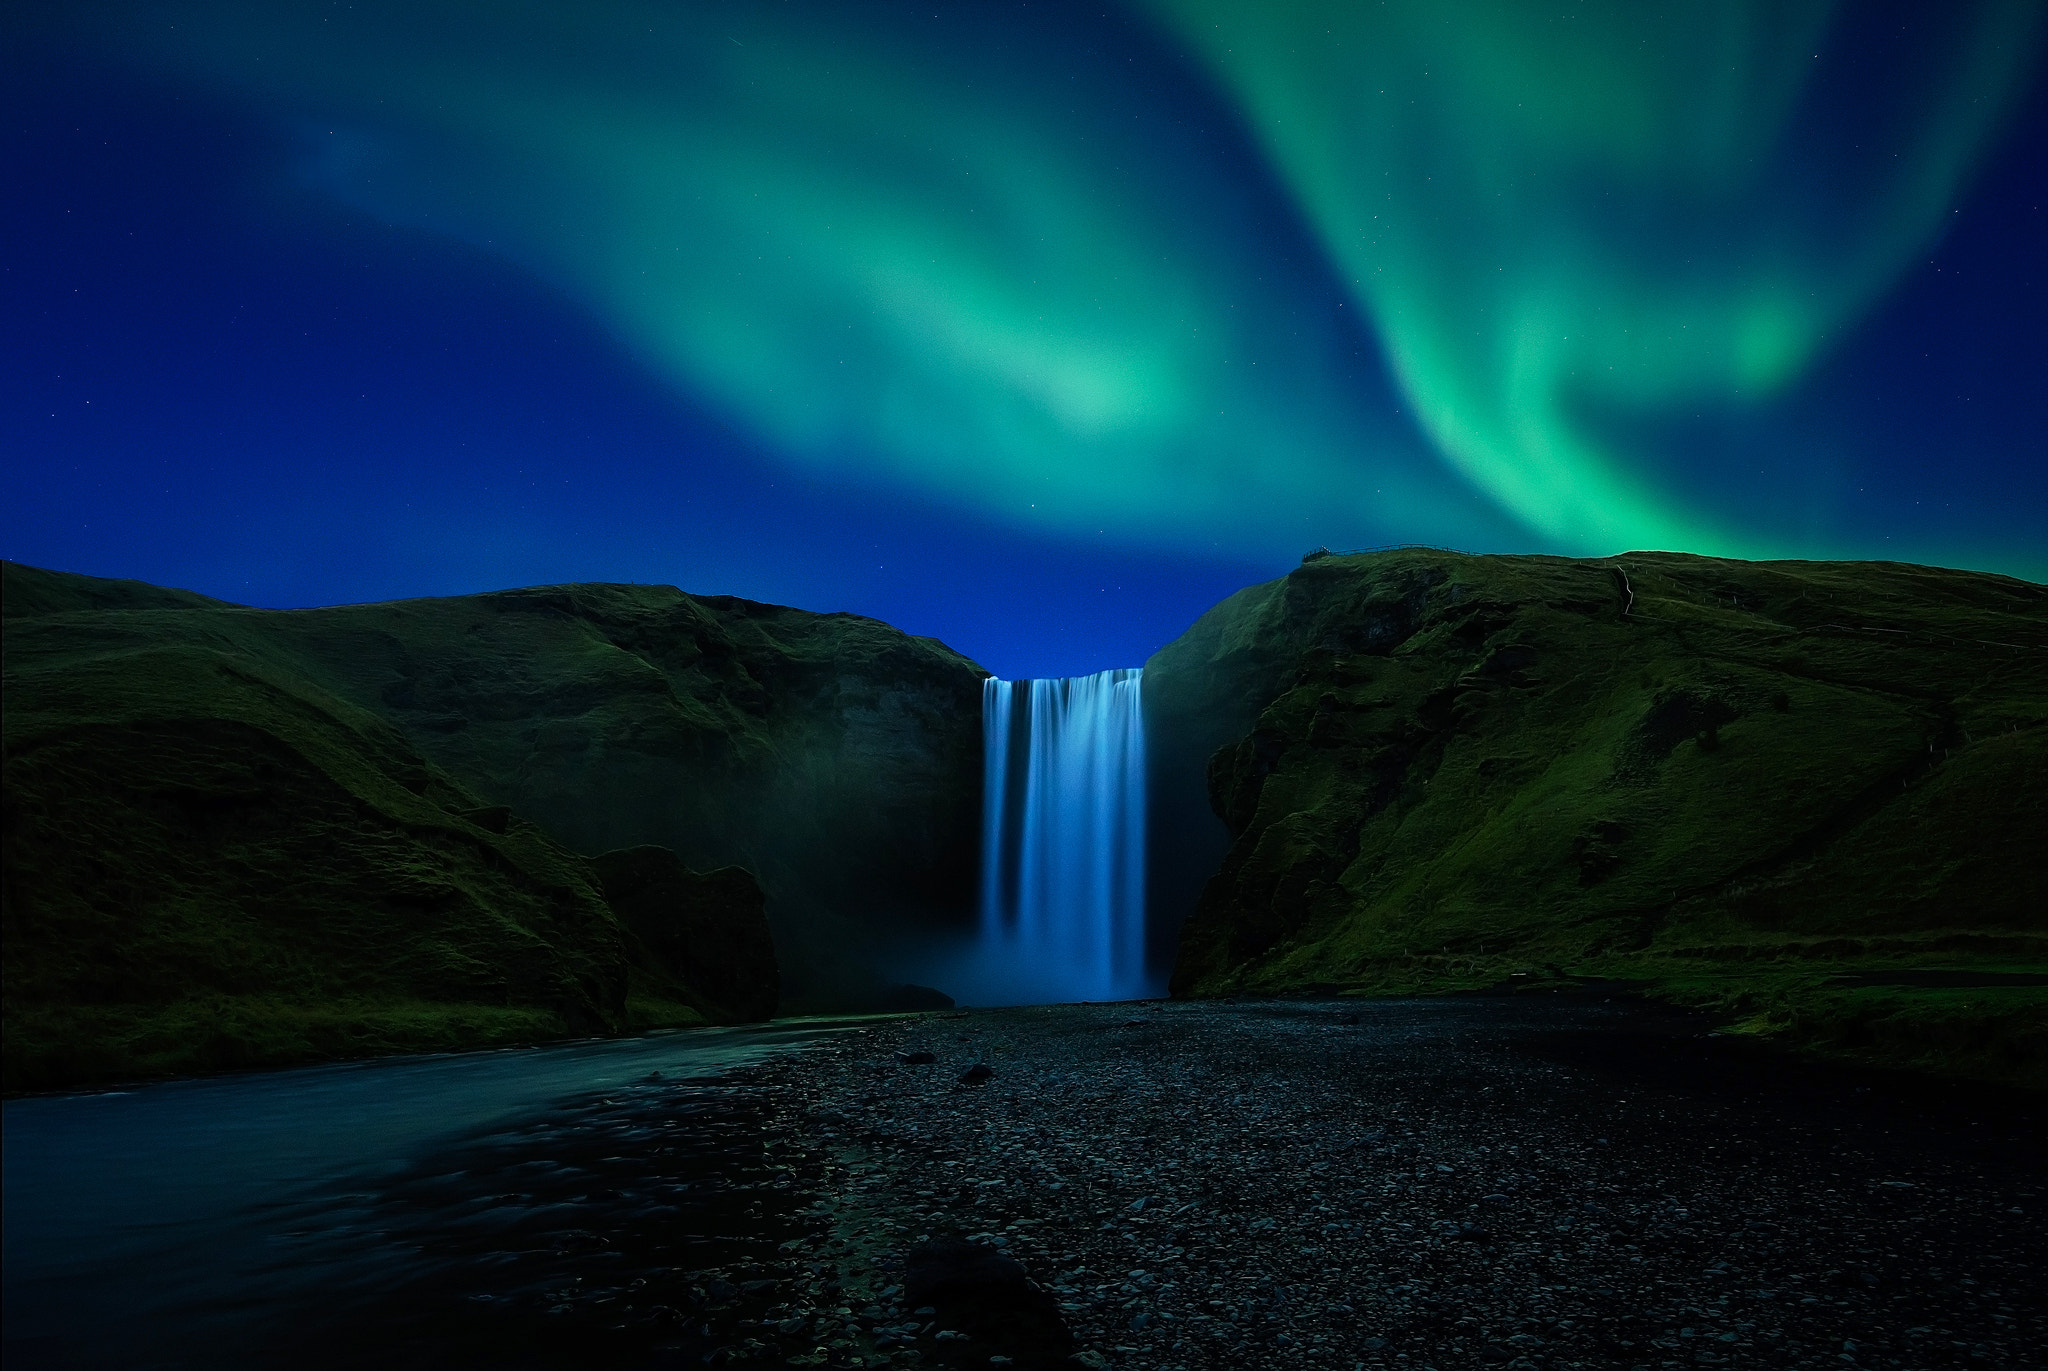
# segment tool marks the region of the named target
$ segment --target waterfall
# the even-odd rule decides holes
[[[1119,669],[1076,678],[1019,681],[987,680],[984,687],[985,786],[980,958],[985,1003],[1129,999],[1155,993],[1146,975],[1144,914],[1145,756],[1140,704],[1141,669]]]

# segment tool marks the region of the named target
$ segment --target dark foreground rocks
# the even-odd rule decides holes
[[[652,1082],[576,1106],[523,1140],[515,1130],[427,1163],[378,1202],[385,1233],[429,1262],[401,1293],[346,1311],[347,1338],[321,1338],[325,1354],[386,1364],[1242,1368],[1605,1367],[2019,1367],[2043,1365],[2048,1335],[2042,1102],[2036,1097],[1791,1066],[1706,1035],[1699,1022],[1630,1005],[1527,997],[1339,1004],[1181,1004],[1005,1010],[874,1023],[823,1049],[710,1083]],[[979,1086],[958,1079],[977,1063],[992,1070]]]
[[[948,1236],[924,1240],[909,1252],[905,1266],[902,1301],[914,1309],[930,1307],[935,1317],[966,1341],[1004,1349],[990,1356],[1007,1356],[1012,1362],[1053,1362],[1072,1350],[1073,1341],[1054,1296],[1028,1274],[1023,1266],[993,1241]],[[907,1345],[915,1339],[900,1331],[896,1336],[876,1340]]]

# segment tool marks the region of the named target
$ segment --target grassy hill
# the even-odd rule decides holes
[[[970,917],[978,836],[981,670],[941,646],[852,615],[820,615],[657,587],[588,585],[308,611],[259,611],[176,590],[5,565],[5,1071],[8,1090],[399,1051],[482,1046],[623,1029],[741,1020],[886,996],[886,942]]]
[[[1162,798],[1162,851],[1223,853],[1182,932],[1176,993],[1390,992],[1613,981],[1726,1012],[1738,1029],[1875,1060],[2009,1079],[2048,1080],[2048,588],[1998,576],[1885,563],[1748,563],[1652,552],[1591,561],[1410,551],[1313,559],[1287,577],[1229,598],[1147,664],[1147,709],[1157,777],[1188,792],[1197,773],[1221,829]]]
[[[887,945],[972,920],[979,832],[981,669],[942,645],[851,614],[820,614],[648,585],[579,585],[299,611],[243,609],[187,593],[7,566],[9,624],[34,622],[41,651],[147,652],[170,648],[217,653],[370,719],[481,804],[505,807],[581,855],[656,844],[697,870],[741,866],[762,883],[788,1011],[858,1007],[888,990]]]
[[[115,607],[66,608],[48,595],[12,596],[5,631],[4,774],[5,1087],[9,1090],[410,1050],[465,1048],[639,1027],[744,1018],[753,1006],[713,992],[615,918],[590,865],[531,824],[490,806],[422,757],[390,726],[291,673],[185,629],[186,602],[126,595]],[[754,893],[753,940],[765,952],[767,933]],[[733,898],[722,890],[694,905],[721,909]],[[745,922],[732,921],[726,940],[746,942]]]

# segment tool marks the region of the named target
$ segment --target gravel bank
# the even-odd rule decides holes
[[[430,1163],[385,1199],[387,1232],[434,1255],[436,1275],[409,1283],[408,1342],[388,1303],[348,1321],[388,1365],[489,1346],[492,1364],[716,1365],[1217,1368],[1824,1366],[1828,1367],[2041,1366],[2048,1337],[2040,1101],[1994,1092],[1916,1086],[1749,1057],[1690,1020],[1628,1005],[1520,998],[1335,1004],[1210,1003],[1032,1008],[883,1021],[845,1033],[830,1047],[707,1083],[652,1082],[557,1115],[541,1134],[509,1136]],[[1006,1253],[954,1280],[964,1251]],[[536,1180],[536,1151],[556,1170]]]
[[[1843,1365],[2037,1365],[2048,1340],[2042,1161],[2027,1106],[2015,1117],[1973,1091],[1893,1098],[1878,1084],[1720,1055],[1695,1023],[1627,1007],[1481,999],[1349,1005],[1187,1004],[1008,1010],[884,1030],[796,1071],[818,1102],[807,1141],[848,1169],[833,1206],[836,1235],[881,1254],[948,1232],[1005,1246],[1058,1299],[1085,1361],[1148,1367]],[[931,1050],[935,1065],[902,1066],[882,1050]],[[977,1089],[954,1078],[975,1061],[997,1073]]]

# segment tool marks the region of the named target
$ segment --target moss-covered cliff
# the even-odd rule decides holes
[[[877,1001],[888,993],[887,945],[970,917],[978,839],[980,669],[938,645],[852,615],[819,615],[656,587],[584,586],[297,612],[257,611],[174,590],[5,566],[6,1062],[10,1090],[130,1075],[541,1039],[566,1033],[722,1021]]]
[[[1319,559],[1224,602],[1147,665],[1148,717],[1160,776],[1201,770],[1228,849],[1181,933],[1177,993],[1422,990],[1605,977],[1734,1011],[1745,1028],[1876,1056],[2006,1077],[2043,1075],[2048,971],[2048,588],[2001,577],[1894,564],[1750,563],[1646,552],[1596,562],[1414,551]],[[1199,851],[1202,825],[1181,814],[1176,842]]]
[[[857,615],[812,613],[725,597],[693,597],[664,586],[586,585],[301,612],[265,624],[273,643],[337,693],[381,714],[451,774],[585,853],[649,844],[670,847],[699,870],[736,865],[756,874],[767,893],[790,1013],[863,1006],[889,981],[884,964],[889,943],[964,924],[972,917],[979,835],[981,669],[943,646]]]
[[[680,985],[636,945],[597,892],[588,865],[531,825],[492,808],[422,758],[388,725],[282,670],[151,620],[187,606],[72,610],[9,596],[10,614],[5,633],[4,796],[5,1086],[13,1091],[105,1079],[433,1048],[460,1048],[618,1029],[633,1021],[687,1023],[734,1017],[722,1004]]]

